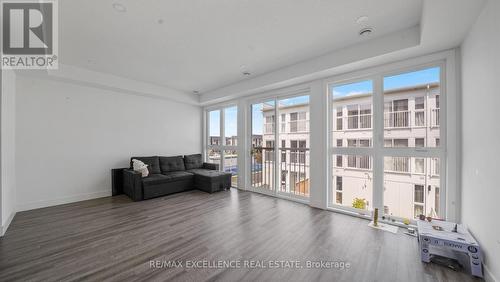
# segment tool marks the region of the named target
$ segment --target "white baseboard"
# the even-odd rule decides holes
[[[1,226],[0,227],[0,237],[4,236],[4,234],[5,234],[13,219],[16,214],[15,210],[14,212],[12,212],[6,222],[6,223]]]
[[[17,209],[18,212],[47,207],[64,204],[92,199],[106,197],[111,196],[111,190],[107,190],[105,191],[100,191],[91,193],[81,194],[65,197],[47,200],[44,200],[33,202],[18,204]]]
[[[487,266],[483,264],[484,272],[484,278],[486,282],[498,282],[498,281],[493,275]]]

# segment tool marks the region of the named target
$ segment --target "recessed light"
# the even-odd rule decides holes
[[[359,31],[359,35],[362,36],[366,36],[370,35],[373,31],[373,28],[367,27],[368,28],[364,28]]]
[[[194,94],[198,94],[201,93],[197,90],[194,90],[193,93]]]
[[[115,3],[112,4],[112,7],[118,12],[126,12],[127,10],[125,6],[123,4],[115,2]]]
[[[249,76],[252,74],[250,72],[246,71],[245,71],[241,73],[245,76]]]
[[[159,24],[163,24],[164,22],[164,20],[162,19],[158,19],[157,22]]]
[[[361,15],[358,19],[357,17],[356,23],[360,24],[366,22],[368,20],[368,16],[364,15],[362,17]]]

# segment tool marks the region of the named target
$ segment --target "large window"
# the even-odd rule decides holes
[[[349,83],[333,83],[329,85],[331,133],[330,138],[331,157],[330,206],[369,215],[375,207],[392,219],[413,219],[422,214],[436,218],[442,218],[443,208],[440,195],[442,158],[445,154],[441,140],[442,130],[440,117],[441,79],[442,67],[431,67],[414,71],[378,75]],[[375,90],[374,85],[380,87]]]
[[[236,106],[232,106],[211,110],[207,112],[207,128],[208,136],[206,152],[206,160],[210,163],[214,163],[219,165],[220,170],[232,173],[232,186],[237,188],[238,178],[238,166],[237,162],[238,158],[237,149],[238,142],[237,129],[237,120],[238,110]]]
[[[337,85],[331,88],[332,112],[332,141],[333,155],[332,159],[333,165],[332,173],[333,187],[331,201],[333,205],[367,214],[373,207],[372,157],[362,150],[372,147],[373,128],[372,123],[372,111],[373,83],[370,79],[366,81]]]

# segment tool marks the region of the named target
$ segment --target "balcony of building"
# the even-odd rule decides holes
[[[435,128],[440,126],[440,120],[439,116],[440,108],[430,109],[430,122],[428,125],[427,118],[428,114],[425,109],[417,110],[394,111],[384,112],[384,128],[387,129],[410,128],[427,127]],[[343,116],[336,116],[334,130],[337,131],[362,130],[372,130],[372,114],[359,114],[361,115]]]
[[[273,190],[274,184],[274,176],[279,177],[278,181],[279,185],[278,190],[279,192],[292,194],[298,196],[309,197],[309,148],[279,148],[278,153],[279,163],[277,164],[279,172],[275,173],[276,168],[275,161],[276,157],[275,152],[275,148],[269,147],[257,147],[252,149],[251,168],[251,183],[252,187]]]
[[[281,122],[280,125],[280,133],[308,133],[309,131],[309,120],[296,120],[298,121]]]

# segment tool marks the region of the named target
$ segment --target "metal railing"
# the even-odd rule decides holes
[[[278,148],[279,160],[279,172],[275,174],[275,149],[266,147],[257,147],[252,149],[251,155],[251,166],[252,170],[251,177],[251,183],[252,187],[272,191],[274,190],[274,177],[278,177],[279,185],[278,189],[281,192],[308,197],[309,195],[309,148]]]
[[[309,184],[309,148],[279,148],[280,160],[279,167],[280,165],[280,184],[279,188],[280,192],[290,193],[296,195],[304,196],[308,197],[310,189]]]
[[[266,189],[272,191],[274,187],[274,156],[275,151],[273,147],[256,147],[252,148],[251,155],[251,186],[255,188],[261,188]]]
[[[410,111],[397,111],[393,112],[384,112],[384,128],[405,128],[410,126]]]

